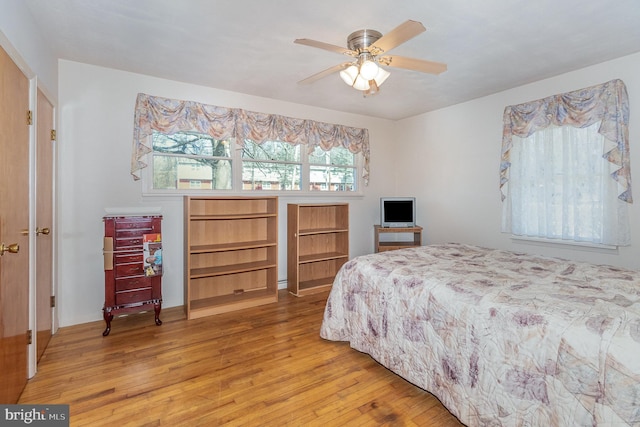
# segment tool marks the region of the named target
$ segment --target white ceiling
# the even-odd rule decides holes
[[[293,0],[26,0],[45,39],[59,58],[285,101],[395,120],[452,105],[640,51],[640,0],[331,0],[313,1]],[[446,63],[449,70],[437,76],[394,68],[377,96],[367,98],[343,83],[337,73],[309,85],[297,85],[298,81],[344,61],[347,56],[293,43],[296,38],[307,38],[346,47],[346,38],[351,32],[366,28],[386,33],[408,19],[421,21],[427,30],[389,53]]]

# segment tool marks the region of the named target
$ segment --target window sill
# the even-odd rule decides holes
[[[150,191],[141,193],[143,197],[182,197],[186,196],[199,197],[226,197],[253,197],[276,196],[283,198],[289,197],[302,198],[332,198],[336,197],[341,198],[363,198],[364,192],[321,191],[308,192],[296,191],[274,191],[270,190],[254,191],[197,191],[181,190],[179,191]]]
[[[527,236],[511,235],[511,240],[519,242],[543,245],[555,245],[563,247],[572,246],[582,248],[596,249],[610,251],[617,251],[619,246],[613,245],[600,244],[588,242],[581,242],[557,239],[540,238]]]

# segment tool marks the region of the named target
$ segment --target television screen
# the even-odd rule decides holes
[[[386,198],[381,198],[381,225],[384,227],[411,227],[415,226],[415,198],[411,197],[390,197]]]

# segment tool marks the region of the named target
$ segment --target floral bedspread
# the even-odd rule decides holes
[[[434,395],[462,422],[469,426],[640,426],[640,272],[459,244],[447,244],[404,249],[357,257],[344,265],[337,275],[326,306],[320,335],[327,340],[348,341],[353,348],[366,353],[391,370]]]

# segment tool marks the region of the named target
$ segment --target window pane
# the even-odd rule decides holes
[[[300,146],[278,141],[267,141],[261,144],[257,144],[249,140],[245,140],[245,143],[242,152],[243,159],[265,160],[269,160],[287,162],[300,162]]]
[[[356,191],[355,178],[356,169],[348,167],[316,166],[311,166],[310,171],[310,191]]]
[[[345,148],[341,147],[334,147],[329,151],[324,151],[319,147],[315,147],[314,151],[309,156],[309,163],[314,164],[330,165],[351,166],[355,165],[355,155]]]
[[[191,155],[198,156],[230,157],[229,142],[215,139],[205,134],[187,133],[180,133],[171,135],[167,135],[156,132],[153,133],[152,145],[154,152]]]
[[[301,168],[300,164],[293,164],[273,162],[258,162],[243,160],[243,190],[300,190]]]
[[[172,156],[154,155],[153,159],[154,183],[154,189],[231,189],[231,160],[207,159],[198,159],[176,156]]]

